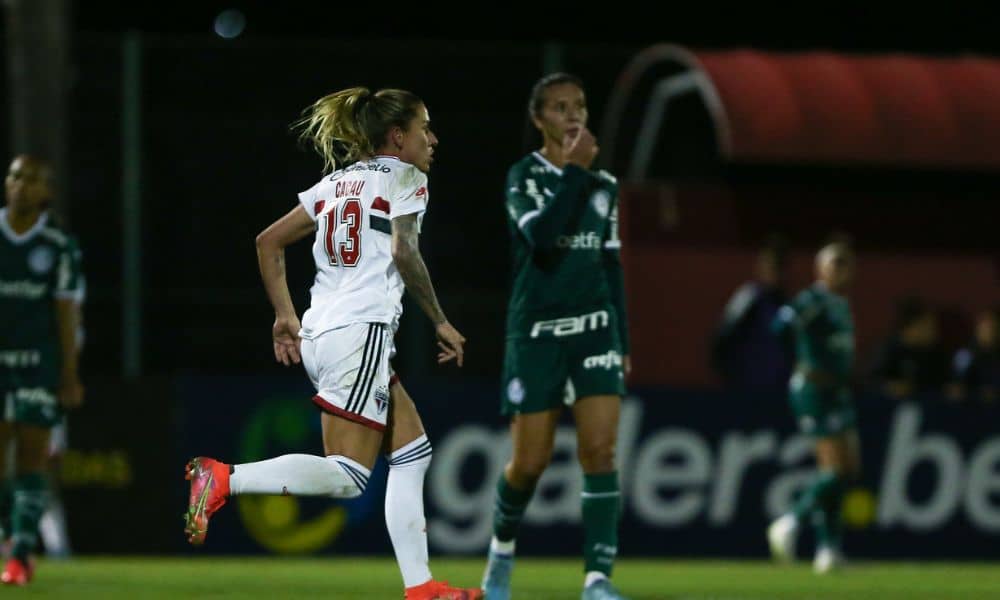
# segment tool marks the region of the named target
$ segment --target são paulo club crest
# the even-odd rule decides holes
[[[377,387],[374,393],[374,398],[376,405],[377,412],[380,416],[385,412],[389,404],[389,394],[387,388],[383,387]]]

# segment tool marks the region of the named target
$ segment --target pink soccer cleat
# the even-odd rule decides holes
[[[230,465],[207,457],[196,457],[187,463],[185,478],[191,482],[188,509],[185,515],[185,531],[191,544],[200,545],[204,543],[207,533],[209,518],[224,505],[230,492],[229,483]]]

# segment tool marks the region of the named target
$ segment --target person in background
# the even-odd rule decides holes
[[[44,160],[28,155],[17,155],[11,163],[5,181],[6,206],[0,210],[0,343],[0,398],[4,404],[0,424],[0,464],[7,464],[7,451],[13,443],[14,475],[1,486],[8,490],[9,506],[4,507],[4,529],[14,542],[0,579],[4,585],[27,585],[33,578],[34,568],[28,556],[37,548],[39,519],[49,504],[47,478],[51,429],[62,420],[64,411],[81,405],[84,391],[78,373],[78,328],[80,281],[75,239],[53,225],[46,207],[52,196],[52,170]]]
[[[508,304],[500,413],[510,420],[513,454],[497,482],[493,516],[494,526],[482,586],[488,599],[505,600],[511,597],[511,578],[519,526],[539,480],[551,460],[557,424],[568,404],[575,422],[583,486],[581,501],[584,565],[583,600],[618,600],[624,598],[609,581],[618,549],[618,525],[621,500],[615,452],[624,380],[630,365],[618,228],[618,185],[611,173],[591,168],[599,147],[587,127],[588,113],[584,87],[579,78],[567,73],[552,73],[535,82],[529,97],[528,116],[542,138],[540,148],[519,159],[509,170],[505,188],[508,231],[511,237],[513,283]]]
[[[939,398],[944,394],[948,376],[948,365],[947,356],[940,342],[938,317],[933,309],[917,296],[906,296],[899,301],[892,333],[885,341],[877,355],[870,376],[871,381],[878,390],[889,397],[897,400]]]
[[[787,247],[782,237],[773,234],[758,253],[755,265],[755,277],[739,287],[728,301],[719,324],[713,334],[711,344],[711,365],[727,386],[738,390],[766,392],[784,391],[791,371],[793,349],[772,333],[771,326],[780,307],[787,301],[786,285]]]
[[[847,484],[860,475],[860,450],[851,384],[854,362],[854,323],[847,295],[854,277],[855,259],[851,247],[840,240],[823,246],[816,256],[817,282],[798,294],[793,301],[781,308],[774,322],[775,334],[789,337],[794,343],[796,364],[789,382],[789,403],[801,432],[813,439],[818,472],[789,511],[771,523],[767,530],[767,537],[772,554],[777,560],[790,561],[795,558],[797,534],[802,523],[813,523],[816,529],[817,544],[813,570],[823,575],[843,564],[841,506]]]
[[[980,312],[976,318],[973,338],[970,343],[956,352],[952,362],[953,397],[958,400],[986,404],[995,403],[1000,393],[1000,305]]]

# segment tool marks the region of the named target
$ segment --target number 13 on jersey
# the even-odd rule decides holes
[[[361,242],[360,238],[363,210],[359,198],[347,198],[336,206],[329,212],[323,215],[322,221],[324,245],[325,251],[331,266],[337,266],[339,257],[339,264],[348,267],[353,267],[357,265],[361,255]],[[338,242],[335,238],[336,232],[342,228],[346,229],[342,240]]]

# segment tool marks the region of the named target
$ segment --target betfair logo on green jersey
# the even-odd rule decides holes
[[[46,292],[47,285],[44,283],[36,283],[29,280],[11,281],[6,281],[0,280],[0,297],[15,298],[33,300],[41,298]]]
[[[530,338],[537,338],[544,334],[549,334],[556,337],[560,337],[579,334],[585,332],[607,327],[609,323],[609,313],[605,310],[600,310],[592,313],[575,317],[571,317],[535,322],[532,327]]]
[[[571,236],[563,235],[558,237],[556,245],[560,248],[577,249],[599,249],[601,244],[601,238],[594,232],[589,232],[585,233],[579,233]]]

